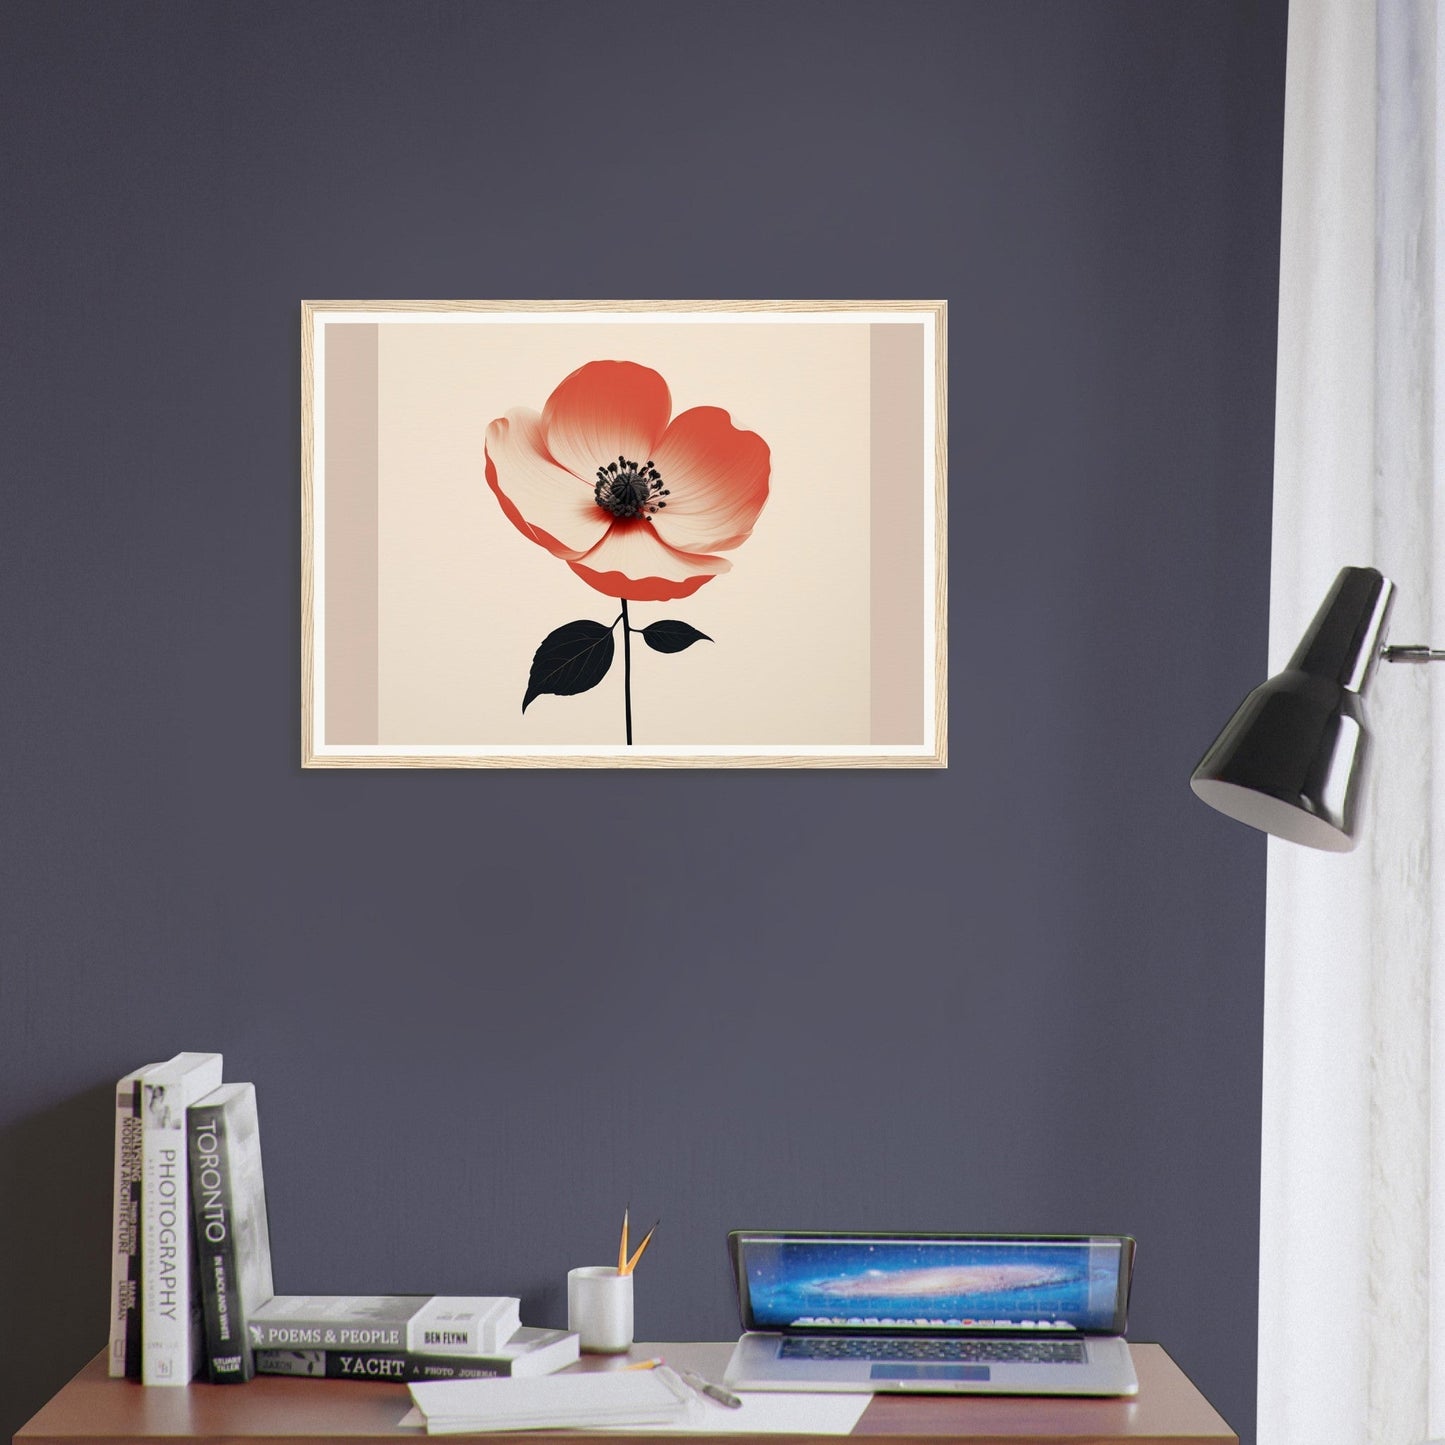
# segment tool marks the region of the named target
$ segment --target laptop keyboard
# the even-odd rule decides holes
[[[790,1337],[782,1340],[780,1359],[941,1361],[974,1363],[1085,1364],[1085,1343],[1078,1339],[920,1338]]]

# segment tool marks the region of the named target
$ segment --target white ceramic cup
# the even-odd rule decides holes
[[[572,1268],[568,1275],[568,1329],[578,1333],[581,1350],[594,1353],[621,1353],[631,1348],[633,1333],[633,1278],[631,1274],[622,1275],[614,1265]]]

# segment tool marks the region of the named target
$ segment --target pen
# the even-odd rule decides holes
[[[700,1393],[709,1397],[724,1406],[734,1409],[741,1408],[743,1401],[736,1395],[718,1385],[708,1381],[694,1371],[682,1370],[678,1372],[687,1384]]]

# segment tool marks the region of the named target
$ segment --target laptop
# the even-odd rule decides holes
[[[1124,1335],[1136,1241],[1125,1235],[1038,1236],[869,1234],[733,1231],[728,1237],[743,1329],[724,1377],[730,1387],[743,1390],[1122,1396],[1138,1394],[1138,1383]]]

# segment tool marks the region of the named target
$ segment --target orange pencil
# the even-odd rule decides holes
[[[627,1261],[624,1267],[620,1268],[619,1273],[629,1275],[633,1272],[637,1264],[648,1245],[660,1221],[659,1219],[648,1231],[639,1244],[636,1250]]]
[[[629,1239],[629,1223],[630,1205],[624,1210],[624,1219],[622,1225],[618,1259],[618,1274],[624,1274],[628,1272],[627,1263]]]

